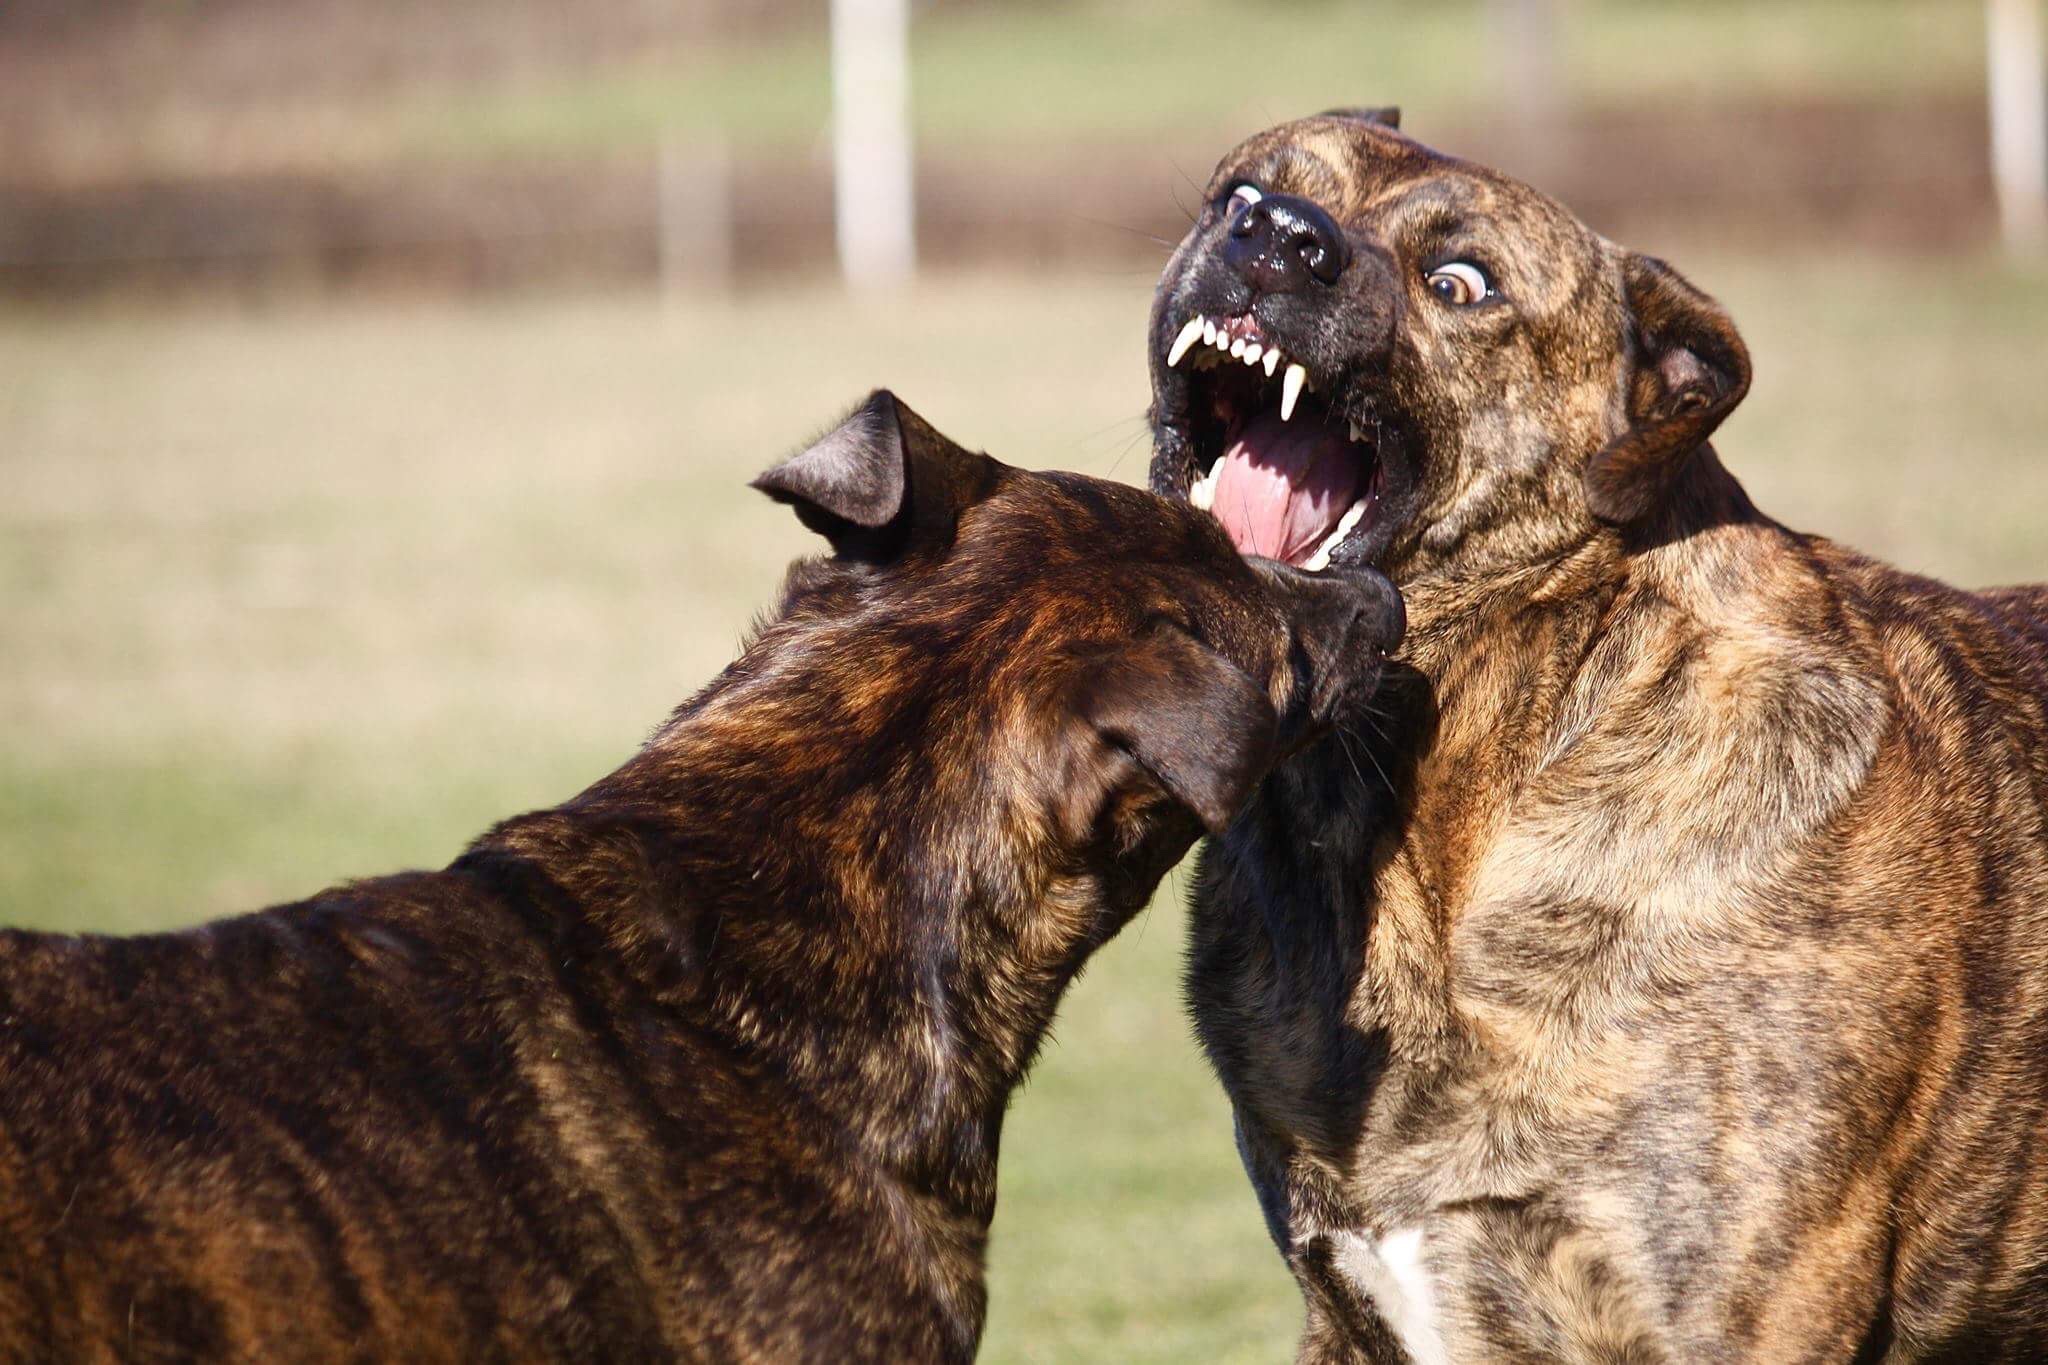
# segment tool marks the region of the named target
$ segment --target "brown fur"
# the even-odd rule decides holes
[[[1368,743],[1389,784],[1327,741],[1282,766],[1202,859],[1188,979],[1200,1033],[1234,1102],[1247,1171],[1309,1303],[1302,1358],[1400,1360],[1402,1302],[1383,1291],[1382,1237],[1419,1229],[1437,1346],[1452,1359],[1614,1361],[2036,1360],[2048,1357],[2048,589],[1969,593],[1910,576],[1760,515],[1704,440],[1747,389],[1749,361],[1731,321],[1667,267],[1603,240],[1534,189],[1421,146],[1374,119],[1337,114],[1267,130],[1223,158],[1204,214],[1167,267],[1153,324],[1157,489],[1177,493],[1205,458],[1191,383],[1157,358],[1188,313],[1252,306],[1345,416],[1385,424],[1391,515],[1335,556],[1384,565],[1404,592],[1412,628]],[[1316,202],[1343,228],[1355,268],[1323,290],[1247,305],[1217,261],[1224,198],[1245,181]],[[1430,295],[1422,277],[1447,258],[1483,261],[1502,297],[1463,309]]]
[[[1398,602],[1382,578],[1319,579],[1242,560],[1208,519],[1140,492],[1070,475],[1031,475],[959,449],[880,393],[840,428],[758,481],[831,539],[838,554],[794,566],[777,617],[628,763],[563,805],[500,824],[446,870],[358,882],[299,904],[173,934],[125,940],[0,932],[0,1357],[9,1360],[955,1360],[972,1357],[984,1314],[983,1264],[1002,1116],[1064,988],[1207,824],[1219,828],[1275,758],[1310,736],[1398,637]]]

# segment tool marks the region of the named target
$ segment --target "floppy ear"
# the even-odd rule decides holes
[[[988,492],[997,465],[986,456],[967,451],[936,431],[886,389],[877,389],[838,425],[800,452],[753,479],[751,486],[794,508],[803,524],[827,538],[839,556],[878,563],[893,559],[914,544],[950,543],[960,512]]]
[[[1398,130],[1400,126],[1401,110],[1397,105],[1376,107],[1348,107],[1325,110],[1321,116],[1345,118]]]
[[[1267,696],[1243,670],[1176,627],[1162,626],[1140,640],[1099,647],[1082,656],[1073,696],[1075,712],[1101,742],[1128,755],[1151,781],[1194,814],[1211,835],[1223,832],[1273,761],[1279,720]]]
[[[1628,409],[1630,427],[1593,456],[1584,475],[1588,504],[1597,517],[1617,525],[1635,521],[1659,506],[1692,455],[1739,403],[1749,388],[1751,373],[1748,353],[1727,312],[1661,261],[1632,253],[1623,265],[1623,282],[1632,335],[1635,369],[1629,380]]]

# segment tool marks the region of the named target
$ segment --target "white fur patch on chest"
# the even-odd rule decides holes
[[[1449,1365],[1450,1357],[1440,1329],[1433,1286],[1424,1263],[1424,1241],[1421,1227],[1398,1228],[1377,1240],[1356,1232],[1338,1235],[1336,1265],[1372,1302],[1376,1310],[1416,1365]]]

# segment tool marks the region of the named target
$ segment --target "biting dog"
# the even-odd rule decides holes
[[[1340,111],[1263,131],[1224,156],[1159,286],[1150,331],[1156,490],[1213,510],[1240,548],[1315,567],[1382,566],[1407,600],[1408,639],[1369,715],[1281,765],[1199,864],[1186,978],[1199,1035],[1233,1103],[1242,1160],[1307,1303],[1303,1361],[2011,1361],[2048,1359],[2048,589],[1960,592],[1779,524],[1755,508],[1708,439],[1747,392],[1751,361],[1729,314],[1666,264],[1606,240],[1536,189],[1408,138],[1387,111]]]
[[[1400,632],[1400,600],[1371,570],[1329,580],[1240,555],[1212,519],[1134,488],[1012,468],[954,445],[883,391],[825,437],[756,480],[832,546],[791,568],[775,617],[625,765],[564,804],[500,823],[446,869],[353,883],[302,902],[173,934],[128,938],[0,933],[0,1355],[10,1360],[578,1360],[967,1361],[984,1318],[983,1266],[1003,1114],[1067,985],[1205,829],[1221,829],[1258,778],[1373,681]]]

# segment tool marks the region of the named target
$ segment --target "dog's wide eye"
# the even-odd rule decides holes
[[[1240,184],[1232,191],[1226,206],[1227,217],[1235,218],[1242,211],[1263,198],[1261,191],[1249,184]]]
[[[1491,284],[1484,272],[1474,265],[1460,261],[1439,266],[1428,274],[1426,282],[1433,293],[1446,302],[1455,306],[1465,306],[1481,301],[1493,292]]]

